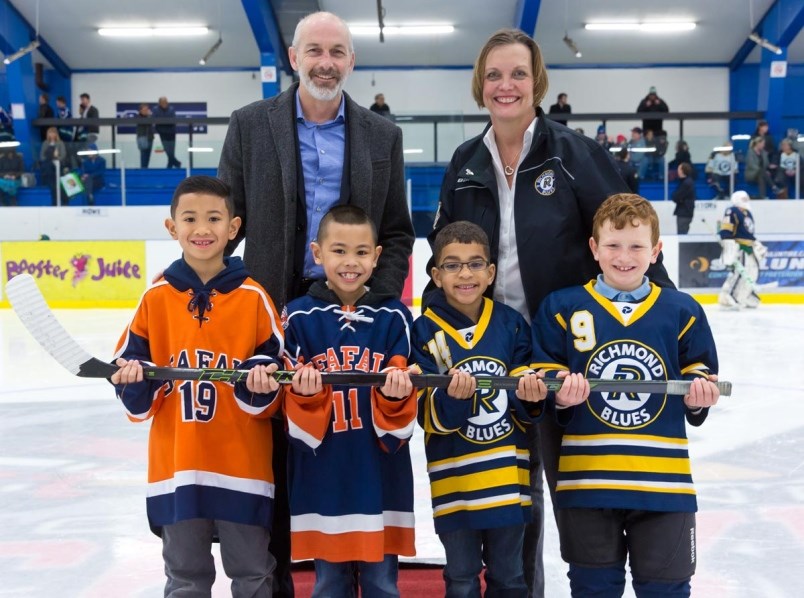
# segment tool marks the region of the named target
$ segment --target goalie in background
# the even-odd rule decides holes
[[[730,272],[723,285],[719,297],[719,304],[726,309],[755,308],[759,305],[760,299],[756,292],[761,262],[767,253],[766,247],[754,237],[754,219],[748,207],[750,202],[749,195],[744,191],[735,191],[731,197],[732,205],[727,208],[719,227],[720,242],[722,247],[721,260],[723,264]]]

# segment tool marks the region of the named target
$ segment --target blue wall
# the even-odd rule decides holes
[[[804,65],[798,64],[788,64],[787,77],[784,84],[784,96],[782,120],[785,131],[770,131],[777,140],[781,139],[789,127],[797,128],[800,132],[804,133]],[[758,111],[758,93],[761,64],[743,64],[740,68],[730,74],[730,111]],[[732,121],[731,134],[744,133],[753,133],[756,123],[752,121]]]

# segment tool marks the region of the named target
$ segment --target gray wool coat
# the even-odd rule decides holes
[[[298,84],[294,84],[291,88],[275,97],[255,102],[235,111],[231,117],[218,168],[218,176],[231,186],[236,214],[244,220],[238,235],[228,248],[230,253],[245,237],[244,262],[252,277],[264,286],[280,311],[295,295],[295,283],[300,275],[297,265],[306,223],[297,218],[297,202],[303,202],[298,143],[295,119],[295,96]],[[344,94],[347,132],[347,163],[349,197],[340,200],[364,209],[377,225],[379,242],[383,249],[370,285],[374,293],[398,297],[402,291],[415,238],[405,195],[402,132],[395,124],[356,104],[348,95]]]

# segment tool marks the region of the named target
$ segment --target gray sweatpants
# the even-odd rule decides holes
[[[213,536],[217,535],[220,541],[221,557],[225,573],[232,580],[231,591],[233,598],[271,598],[273,577],[276,562],[268,549],[270,533],[266,528],[217,520],[193,519],[162,527],[163,555],[167,580],[164,596],[172,598],[209,598],[216,574],[211,548]]]

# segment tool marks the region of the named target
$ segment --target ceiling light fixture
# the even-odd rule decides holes
[[[173,25],[175,26],[133,27],[104,27],[98,29],[99,35],[110,37],[179,37],[205,35],[210,30],[205,26],[189,26]]]
[[[37,39],[35,39],[26,46],[18,50],[11,55],[7,56],[3,59],[4,64],[8,65],[31,52],[40,46],[40,41]]]
[[[752,41],[761,47],[770,51],[778,55],[782,54],[782,49],[756,33],[753,32],[748,35],[748,39]]]
[[[717,146],[713,148],[713,151],[718,152],[732,152],[734,147],[730,146]]]
[[[731,140],[735,141],[742,140],[749,140],[751,139],[751,135],[747,134],[736,134],[731,136]]]
[[[385,25],[382,29],[383,35],[434,35],[454,33],[454,26],[450,25],[411,25],[389,26]],[[350,32],[354,35],[370,35],[377,36],[380,32],[380,27],[373,25],[349,25]]]
[[[217,41],[213,45],[199,61],[199,65],[206,65],[211,56],[215,53],[222,44],[222,39],[220,36]]]
[[[6,148],[17,147],[21,145],[21,141],[6,141],[0,142],[0,148]]]
[[[570,48],[576,58],[581,58],[582,54],[581,52],[572,38],[571,39],[565,31],[565,35],[563,38],[564,43]]]
[[[697,25],[695,22],[685,21],[677,22],[647,22],[637,23],[633,22],[627,23],[585,23],[585,29],[592,31],[632,31],[658,33],[688,31],[695,29]]]

